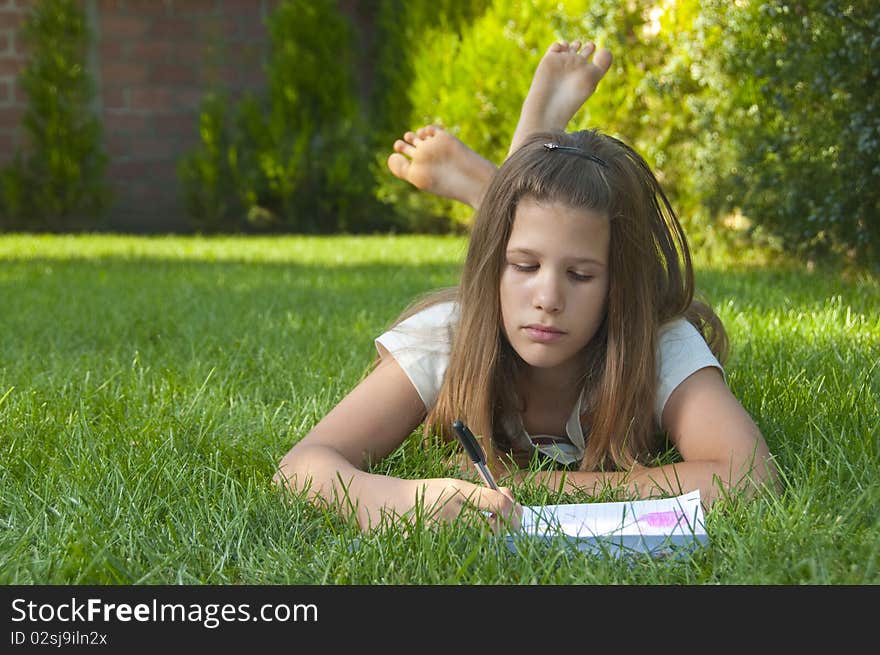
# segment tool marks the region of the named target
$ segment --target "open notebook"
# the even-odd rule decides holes
[[[520,531],[507,535],[508,546],[515,551],[522,539],[564,540],[582,551],[617,556],[633,553],[646,553],[657,556],[679,554],[706,546],[708,542],[699,489],[673,498],[619,502],[525,506]]]

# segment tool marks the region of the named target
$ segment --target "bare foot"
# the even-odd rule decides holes
[[[406,132],[402,139],[396,140],[393,146],[395,152],[388,157],[387,164],[393,174],[420,189],[439,196],[460,201],[476,209],[479,205],[485,190],[497,170],[494,164],[480,156],[455,137],[437,126],[430,125],[413,132]]]
[[[595,44],[589,41],[583,47],[579,40],[571,43],[558,42],[551,45],[537,66],[528,94],[524,102],[520,118],[513,137],[509,154],[516,150],[530,133],[555,129],[563,129],[583,104],[592,94],[612,63],[612,53],[605,49],[596,50]]]

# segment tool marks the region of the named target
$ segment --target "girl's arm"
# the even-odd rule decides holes
[[[766,442],[754,422],[726,385],[719,371],[711,367],[698,370],[681,383],[669,397],[662,415],[663,427],[683,458],[683,462],[650,468],[637,466],[631,471],[610,473],[546,471],[538,474],[539,478],[550,484],[595,494],[604,488],[622,486],[641,498],[663,495],[677,495],[696,489],[700,490],[703,504],[708,507],[721,496],[728,493],[754,494],[759,488],[768,484],[779,489],[778,475]]]
[[[395,450],[423,420],[426,409],[414,386],[394,358],[386,352],[377,367],[336,406],[300,441],[281,460],[273,482],[297,491],[306,491],[315,504],[331,503],[347,516],[355,513],[361,527],[365,529],[378,524],[383,513],[401,516],[408,514],[421,501],[427,511],[435,510],[434,520],[452,520],[467,506],[498,514],[501,519],[510,517],[515,509],[515,502],[509,490],[496,491],[458,479],[408,480],[365,472],[369,463],[381,460]]]

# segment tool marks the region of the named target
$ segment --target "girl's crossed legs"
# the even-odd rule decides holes
[[[555,129],[563,129],[582,105],[592,94],[611,64],[612,56],[608,49],[597,50],[591,42],[582,47],[580,40],[571,43],[559,42],[551,45],[539,63],[524,103],[508,154],[512,153],[530,133]],[[393,144],[394,153],[389,156],[387,162],[392,174],[412,184],[417,188],[439,196],[460,201],[476,209],[497,167],[440,127],[431,124],[413,132],[409,131]]]

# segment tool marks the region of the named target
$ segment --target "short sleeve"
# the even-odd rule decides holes
[[[655,404],[655,418],[658,424],[661,424],[662,413],[671,394],[685,379],[700,369],[707,367],[717,367],[724,376],[724,370],[697,329],[686,319],[680,318],[661,326],[658,337],[657,354],[657,365],[658,383]]]
[[[446,302],[433,305],[411,316],[376,338],[375,343],[382,346],[392,355],[411,381],[428,411],[435,405],[448,364],[451,348],[453,328],[458,319],[457,303]]]

